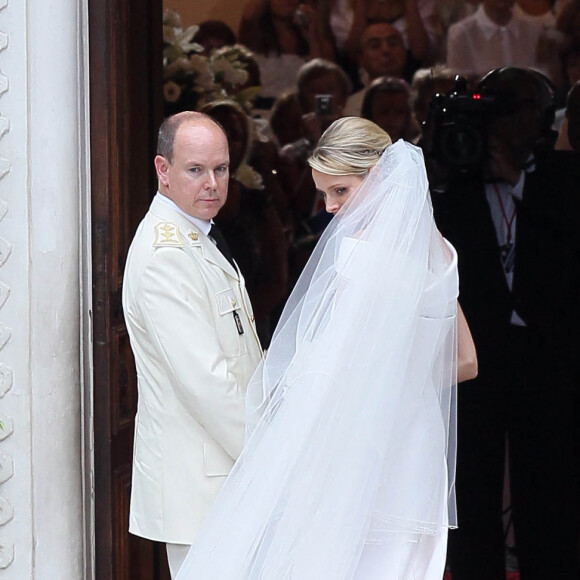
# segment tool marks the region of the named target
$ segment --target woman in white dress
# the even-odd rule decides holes
[[[289,299],[266,356],[248,386],[247,407],[248,437],[244,451],[226,482],[177,576],[178,580],[442,580],[448,527],[454,527],[455,391],[457,381],[476,376],[475,351],[465,322],[457,307],[458,284],[455,252],[440,236],[434,224],[421,150],[401,140],[392,146],[387,134],[371,122],[357,117],[338,119],[323,135],[310,160],[317,189],[324,195],[328,211],[336,214],[321,239]]]

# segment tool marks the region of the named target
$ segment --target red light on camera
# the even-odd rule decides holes
[[[481,99],[481,95],[477,93],[473,94],[472,98],[475,100],[479,100]]]

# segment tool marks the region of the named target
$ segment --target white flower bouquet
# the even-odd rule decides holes
[[[203,55],[203,47],[193,40],[199,27],[195,25],[183,29],[180,16],[176,11],[168,9],[164,11],[163,26],[164,44],[163,55],[164,85],[163,90],[166,116],[185,110],[196,110],[202,107],[205,103],[217,100],[230,99],[237,101],[247,113],[251,112],[253,99],[259,94],[260,86],[247,86],[250,78],[247,68],[247,49],[238,45],[224,47],[215,51],[209,56]]]

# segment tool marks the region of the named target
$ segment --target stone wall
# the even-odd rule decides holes
[[[74,0],[0,0],[0,421],[0,580],[53,579],[73,580],[90,577],[90,525],[82,467],[86,462],[83,405],[85,391],[81,365],[81,335],[87,307],[81,300],[84,270],[82,265],[89,255],[84,243],[89,216],[82,215],[88,190],[87,184],[86,65],[86,26],[85,3]]]

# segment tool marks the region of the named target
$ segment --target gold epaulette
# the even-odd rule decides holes
[[[177,225],[170,222],[160,222],[155,225],[155,238],[153,244],[154,247],[181,247],[185,245],[185,242]]]

